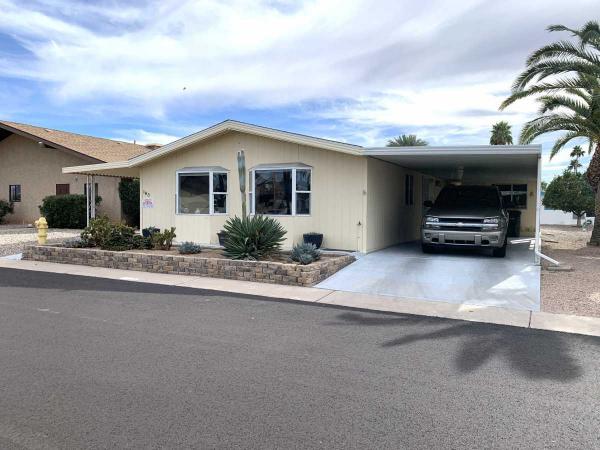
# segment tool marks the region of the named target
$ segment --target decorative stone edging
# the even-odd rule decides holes
[[[354,261],[354,256],[340,253],[306,265],[265,261],[241,261],[222,258],[208,258],[197,255],[173,255],[155,254],[132,251],[119,252],[89,248],[69,248],[56,245],[29,245],[24,248],[23,259],[29,260],[112,268],[160,273],[190,275],[299,286],[312,286],[327,278]]]

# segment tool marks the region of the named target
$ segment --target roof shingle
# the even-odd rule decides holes
[[[103,162],[112,162],[125,160],[139,155],[151,150],[145,146],[119,141],[84,135],[19,123],[4,121],[0,121],[0,127],[7,129],[9,131],[16,130],[68,149],[91,157]]]

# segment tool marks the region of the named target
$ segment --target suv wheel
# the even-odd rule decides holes
[[[432,245],[430,244],[428,244],[422,243],[422,252],[427,254],[435,252],[434,251],[434,249]]]
[[[498,248],[494,248],[492,251],[492,255],[495,257],[504,257],[506,256],[507,242],[507,238],[505,238],[504,244],[503,246]]]

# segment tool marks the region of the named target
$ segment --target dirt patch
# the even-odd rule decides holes
[[[545,254],[574,269],[572,272],[550,272],[542,269],[541,284],[541,309],[546,312],[600,317],[600,247],[587,246],[592,231],[585,232],[574,226],[542,226],[542,249]],[[549,263],[543,262],[543,269],[547,267]]]

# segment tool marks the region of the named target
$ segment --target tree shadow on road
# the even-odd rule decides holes
[[[530,379],[547,379],[565,382],[579,378],[583,375],[583,367],[572,355],[572,348],[586,344],[600,345],[600,339],[591,337],[524,328],[405,315],[385,316],[350,312],[337,315],[338,321],[329,324],[336,325],[376,326],[397,327],[400,335],[396,338],[381,343],[382,348],[404,346],[423,341],[445,341],[454,338],[459,342],[455,354],[455,365],[459,372],[464,373],[475,371],[493,358],[504,358],[515,371]],[[412,332],[415,325],[424,327],[424,331]],[[454,348],[451,343],[450,355]]]

